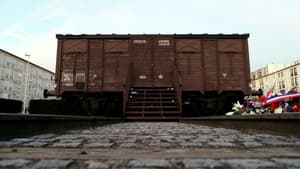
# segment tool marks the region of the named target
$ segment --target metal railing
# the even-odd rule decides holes
[[[182,79],[181,75],[176,66],[177,65],[174,65],[173,72],[173,85],[175,89],[177,100],[178,98],[178,103],[180,115],[182,112]]]
[[[133,73],[134,69],[132,61],[128,66],[127,73],[125,78],[123,82],[123,115],[125,115],[126,108],[126,104],[128,100],[128,96],[129,94],[130,88],[132,85],[132,83]]]

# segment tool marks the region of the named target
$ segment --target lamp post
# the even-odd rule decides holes
[[[26,76],[24,90],[23,106],[23,113],[21,114],[26,114],[26,109],[27,95],[27,91],[28,81],[29,73],[28,75],[29,71],[29,62],[30,56],[29,54],[25,54],[25,55],[27,58],[27,63],[26,72]]]

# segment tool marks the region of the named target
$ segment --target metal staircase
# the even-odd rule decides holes
[[[180,118],[180,110],[177,97],[176,96],[176,92],[174,87],[133,87],[129,89],[128,99],[125,111],[125,119],[144,120],[175,120]]]

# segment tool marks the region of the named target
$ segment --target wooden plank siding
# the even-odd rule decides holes
[[[123,88],[122,84],[125,80],[130,63],[133,63],[132,85],[140,87],[159,86],[169,86],[173,84],[173,80],[172,76],[175,66],[182,77],[182,91],[198,91],[202,92],[211,91],[221,92],[228,91],[241,91],[247,94],[250,90],[248,84],[250,80],[249,60],[248,45],[247,41],[248,35],[81,35],[57,35],[58,41],[57,56],[56,79],[56,95],[60,95],[64,92],[122,92]]]

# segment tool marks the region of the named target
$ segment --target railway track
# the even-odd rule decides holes
[[[256,132],[247,132],[234,129],[228,129],[221,127],[214,127],[191,123],[169,122],[123,122],[70,130],[69,131],[38,134],[27,137],[21,137],[0,141],[0,168],[65,168],[69,169],[80,168],[133,168],[164,168],[168,169],[175,168],[185,169],[204,168],[278,168],[282,169],[289,168],[300,168],[300,137]]]
[[[44,115],[35,114],[25,115],[19,114],[1,113],[0,116],[1,126],[0,131],[1,135],[0,139],[4,139],[19,136],[26,136],[37,133],[43,133],[48,131],[52,131],[56,132],[79,128],[86,128],[92,126],[100,126],[115,123],[120,123],[132,121],[143,121],[143,120],[137,119],[113,118],[97,116],[80,116],[58,115]],[[287,114],[280,114],[264,115],[256,116],[258,115],[244,116],[219,116],[197,117],[187,118],[165,119],[150,119],[144,120],[149,122],[154,121],[163,122],[163,121],[188,123],[193,124],[206,125],[216,127],[222,127],[250,131],[258,131],[273,132],[286,135],[291,135],[300,136],[300,132],[298,130],[300,126],[300,113],[289,113]]]

